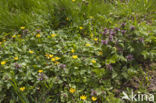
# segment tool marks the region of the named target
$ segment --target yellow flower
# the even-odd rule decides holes
[[[67,16],[66,20],[69,21],[69,18]]]
[[[48,57],[51,58],[54,56],[51,54],[49,54]]]
[[[90,45],[88,42],[85,46],[89,47]]]
[[[29,53],[32,54],[35,52],[31,50],[30,51],[29,49]]]
[[[26,28],[23,26],[19,28],[23,29],[22,30]]]
[[[21,37],[20,33],[19,35],[18,33],[18,37]]]
[[[73,53],[76,51],[73,49],[70,51]]]
[[[91,19],[93,19],[93,16],[88,17]]]
[[[74,93],[76,90],[74,88],[70,88],[69,92],[70,90],[70,93]]]
[[[93,96],[91,99],[93,100],[91,101],[96,101],[97,99],[97,98]]]
[[[84,95],[82,95],[81,97],[80,95],[80,99],[85,100],[88,98]]]
[[[12,38],[16,38],[16,35],[13,35]]]
[[[60,63],[61,62],[56,61],[55,64],[56,65]]]
[[[0,46],[2,43],[3,42],[0,42]]]
[[[93,37],[93,33],[92,34],[91,32],[90,37]]]
[[[84,29],[82,28],[84,27],[79,27],[80,30]]]
[[[51,34],[51,37],[55,37],[57,35],[55,34]]]
[[[72,2],[75,2],[77,0],[72,0]]]
[[[2,61],[1,64],[1,65],[5,65],[6,63],[6,61]]]
[[[38,70],[39,73],[42,73],[44,71],[42,70]]]
[[[25,89],[25,87],[21,87],[20,90],[21,91],[23,92]]]
[[[94,64],[97,62],[94,60],[90,61]]]
[[[51,61],[53,61],[53,62],[57,60],[54,58],[52,58]]]
[[[55,60],[59,60],[60,58],[59,57],[55,57]]]
[[[72,57],[73,59],[77,59],[79,57],[77,55],[73,55]]]
[[[98,38],[94,38],[94,41],[98,41]]]
[[[14,57],[14,60],[18,60],[18,57]]]
[[[101,55],[104,53],[100,51],[98,54]]]
[[[39,38],[42,36],[39,34],[37,34],[36,37]]]
[[[7,40],[3,39],[3,43],[4,42]]]
[[[49,54],[45,54],[45,55],[49,60]]]

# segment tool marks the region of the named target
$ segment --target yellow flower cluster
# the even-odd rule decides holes
[[[53,55],[51,54],[46,54],[45,56],[49,59],[53,57]]]
[[[69,92],[73,94],[74,92],[75,94],[76,89],[72,88],[71,89],[70,87]],[[82,100],[86,100],[87,98],[87,96],[85,95],[81,95],[80,98]],[[92,96],[91,99],[92,101],[96,101],[98,99],[96,97]]]

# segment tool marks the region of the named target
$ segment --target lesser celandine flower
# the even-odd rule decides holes
[[[54,56],[51,54],[49,54],[48,57],[51,58]]]
[[[21,87],[20,90],[21,91],[23,92],[25,89],[25,87]]]
[[[31,50],[30,51],[29,49],[29,53],[32,54],[35,52]]]
[[[73,53],[76,51],[73,49],[70,51]]]
[[[94,41],[98,41],[98,38],[94,38]]]
[[[14,57],[14,60],[18,60],[18,57]]]
[[[93,19],[93,16],[88,17],[91,19]]]
[[[37,34],[36,37],[39,38],[42,36],[39,34]]]
[[[57,35],[55,34],[51,34],[51,37],[55,37]]]
[[[42,73],[44,71],[42,70],[38,70],[39,73]]]
[[[51,61],[53,61],[53,62],[57,60],[54,58],[52,58]]]
[[[74,93],[76,90],[74,88],[70,88],[69,92],[70,90],[70,93]]]
[[[92,101],[96,101],[98,99],[96,97],[92,96],[91,100],[92,98]]]
[[[72,2],[75,2],[77,0],[72,0]]]
[[[100,51],[100,52],[97,53],[100,55],[102,55],[104,53]]]
[[[80,30],[84,29],[82,28],[84,27],[79,27]]]
[[[59,60],[60,58],[59,57],[55,57],[55,60]]]
[[[16,38],[16,35],[13,35],[12,38]]]
[[[90,61],[94,64],[97,62],[94,60]]]
[[[6,61],[1,61],[1,65],[5,65],[6,63]]]
[[[85,46],[89,47],[90,45],[88,42]]]
[[[2,43],[3,42],[0,42],[0,46]]]
[[[21,37],[21,35],[19,34],[16,36]]]
[[[66,20],[69,21],[69,18],[67,16]]]
[[[19,28],[23,29],[22,30],[26,28],[23,26]]]
[[[93,33],[92,34],[91,32],[90,37],[93,37]]]
[[[82,95],[81,97],[80,95],[80,99],[85,100],[88,98],[84,95]]]
[[[56,61],[55,64],[56,65],[57,65],[61,62]]]
[[[72,57],[73,59],[77,59],[79,57],[77,55],[73,55]]]

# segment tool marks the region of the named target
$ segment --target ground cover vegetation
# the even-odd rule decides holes
[[[0,102],[3,103],[128,103],[132,101],[122,99],[123,92],[131,93],[132,89],[136,93],[140,92],[143,93],[155,93],[156,89],[151,89],[151,81],[152,77],[151,72],[155,74],[156,48],[156,36],[155,38],[156,30],[156,0],[0,0],[0,79]]]

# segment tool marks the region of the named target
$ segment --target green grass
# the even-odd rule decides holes
[[[86,1],[76,0],[76,2],[72,2],[72,0],[36,0],[16,0],[14,1],[10,0],[4,1],[6,0],[1,0],[0,3],[0,32],[7,32],[16,30],[21,26],[26,26],[30,28],[30,29],[34,27],[44,28],[44,27],[48,28],[48,26],[51,28],[56,29],[63,28],[67,26],[77,25],[81,25],[85,23],[87,19],[91,16],[95,18],[94,23],[100,26],[105,26],[112,25],[117,22],[123,22],[128,18],[131,20],[135,19],[139,22],[143,21],[142,20],[142,19],[146,19],[150,21],[153,16],[155,16],[154,13],[156,8],[154,4],[155,4],[155,0],[131,0],[123,2],[120,2],[120,0],[117,0],[113,2],[107,2],[103,0],[96,0],[98,1],[92,0]],[[69,20],[68,22],[66,19],[67,17]]]

